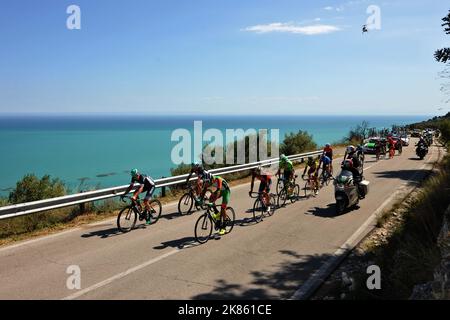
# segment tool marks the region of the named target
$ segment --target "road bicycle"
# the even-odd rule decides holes
[[[307,175],[309,176],[305,179],[306,178],[302,177],[305,182],[304,188],[303,189],[305,198],[312,196],[314,196],[318,190],[318,186],[316,182],[317,181],[312,181],[315,179],[310,177],[314,175]]]
[[[296,182],[297,175],[295,175],[293,179],[284,184],[283,188],[281,190],[278,195],[277,203],[278,207],[281,207],[285,205],[288,199],[292,203],[296,202],[299,198],[300,191],[300,187]]]
[[[320,187],[327,186],[328,186],[330,181],[333,180],[333,176],[331,175],[329,171],[322,168],[322,171],[319,177],[319,181]]]
[[[159,219],[161,215],[162,210],[162,206],[159,200],[155,199],[151,200],[148,205],[151,211],[145,213],[142,208],[141,201],[140,199],[134,200],[132,197],[126,196],[124,198],[131,200],[131,204],[123,208],[119,213],[117,219],[117,227],[121,232],[126,233],[132,230],[135,227],[138,217],[140,222],[141,221],[147,220],[148,215],[150,215],[150,224],[152,225],[156,223]],[[126,202],[123,198],[122,202]]]
[[[225,230],[225,234],[229,234],[232,230],[234,226],[235,218],[235,213],[233,207],[227,207],[225,213],[225,218],[215,219],[213,213],[215,214],[213,208],[216,207],[216,209],[220,210],[220,205],[208,204],[206,210],[206,212],[199,217],[196,222],[194,232],[196,241],[202,244],[206,243],[212,236],[213,228],[217,231],[220,230],[223,226]]]
[[[264,203],[266,202],[264,195],[267,193],[265,192],[260,193],[258,192],[252,192],[250,197],[255,199],[255,201],[253,207],[253,217],[255,222],[258,223],[262,221],[264,217],[264,215],[272,216],[274,213],[276,209],[276,201],[275,194],[269,194],[269,204]],[[254,193],[257,197],[253,197]]]
[[[178,203],[178,214],[183,215],[192,214],[194,210],[192,209],[201,210],[199,209],[206,210],[206,206],[209,202],[210,197],[212,193],[211,189],[206,189],[204,196],[197,200],[196,192],[193,186],[189,184],[188,188],[188,192],[183,195],[180,199]]]

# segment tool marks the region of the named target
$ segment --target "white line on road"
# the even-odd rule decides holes
[[[92,291],[105,286],[128,275],[140,270],[165,258],[177,253],[180,252],[180,249],[175,249],[168,252],[158,257],[152,259],[139,265],[129,269],[124,272],[118,274],[107,279],[75,293],[62,299],[63,300],[71,300],[75,299]]]

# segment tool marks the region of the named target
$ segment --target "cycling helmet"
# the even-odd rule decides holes
[[[329,148],[330,147],[332,146],[328,143],[326,143],[325,147]]]
[[[261,174],[262,170],[262,166],[257,166],[259,167],[254,168],[254,172],[258,174]]]
[[[351,153],[355,152],[356,149],[355,148],[353,145],[349,145],[351,146],[348,146],[346,150],[347,150],[347,153]]]
[[[137,177],[138,173],[139,175],[138,169],[132,169],[130,173],[133,178]]]
[[[349,170],[353,168],[353,161],[349,159],[345,160],[342,167],[344,168],[342,169]]]
[[[309,164],[313,162],[314,160],[312,156],[309,156],[307,161],[308,163]]]
[[[286,157],[283,153],[280,157],[280,159],[282,162],[286,162],[288,160],[287,155]]]

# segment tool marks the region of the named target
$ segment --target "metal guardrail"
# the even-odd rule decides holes
[[[122,195],[126,190],[129,185],[121,186],[97,190],[70,195],[19,204],[2,207],[0,207],[0,220],[22,216],[65,207],[111,198]],[[260,165],[265,166],[280,162],[278,158],[273,158],[261,161],[210,170],[208,171],[216,175],[224,175],[248,170],[256,167]],[[170,186],[178,184],[185,183],[188,174],[176,176],[155,180],[156,186],[158,188]],[[310,156],[320,155],[323,151],[315,151],[306,153],[288,156],[291,161],[298,161]],[[196,180],[195,176],[190,180]]]

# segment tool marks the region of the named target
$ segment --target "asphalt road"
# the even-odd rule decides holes
[[[247,299],[289,299],[351,236],[355,237],[355,233],[382,204],[389,208],[392,196],[399,189],[409,189],[428,172],[441,153],[437,147],[432,147],[426,159],[422,161],[416,159],[413,145],[404,149],[402,155],[390,160],[375,161],[374,156],[366,156],[365,177],[371,182],[369,195],[360,204],[360,208],[338,216],[334,214],[333,185],[323,188],[318,196],[300,200],[276,211],[274,215],[257,224],[251,221],[253,200],[248,197],[249,183],[232,188],[231,203],[236,212],[236,224],[232,233],[202,245],[196,244],[194,238],[194,224],[200,213],[181,217],[176,214],[176,205],[168,205],[163,208],[163,216],[157,224],[149,227],[142,227],[124,235],[117,231],[115,220],[105,221],[0,249],[0,299]],[[81,289],[69,289],[67,284],[69,277],[68,266],[79,266],[81,283]]]

